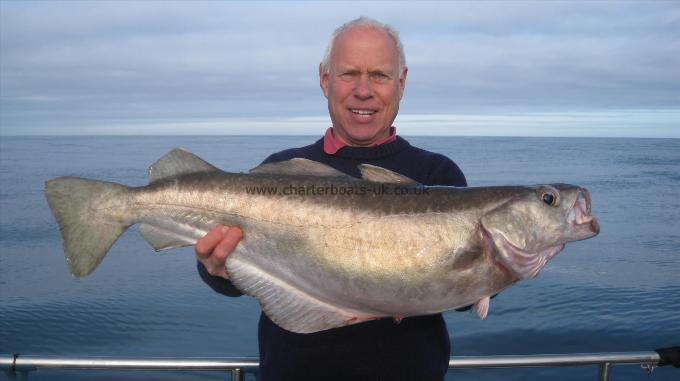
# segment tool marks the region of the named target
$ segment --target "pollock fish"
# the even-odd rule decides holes
[[[131,225],[140,224],[140,233],[156,251],[192,245],[217,224],[242,227],[245,236],[225,263],[231,282],[244,293],[258,299],[264,312],[279,326],[293,332],[310,333],[386,317],[398,318],[436,313],[470,305],[482,319],[488,315],[490,297],[519,281],[532,278],[569,242],[597,236],[600,227],[591,212],[591,198],[586,188],[565,184],[458,188],[443,186],[424,186],[387,169],[365,164],[359,166],[363,178],[356,179],[321,163],[301,158],[261,165],[247,173],[226,173],[185,150],[175,148],[150,167],[150,184],[140,187],[129,187],[115,183],[64,176],[46,182],[45,195],[62,234],[64,251],[72,274],[79,278],[89,275],[99,264],[119,236]]]

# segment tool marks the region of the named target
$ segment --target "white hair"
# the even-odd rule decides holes
[[[398,72],[400,76],[406,66],[406,62],[403,45],[396,30],[392,27],[371,18],[363,16],[350,21],[337,28],[332,35],[320,66],[323,73],[327,74],[330,73],[330,57],[336,41],[341,34],[350,29],[356,27],[361,27],[372,28],[386,32],[394,42],[398,53]]]

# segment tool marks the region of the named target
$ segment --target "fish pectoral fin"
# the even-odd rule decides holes
[[[490,297],[488,296],[479,300],[473,305],[472,309],[482,320],[486,318],[487,317],[490,305]]]
[[[205,172],[220,171],[220,170],[189,151],[181,148],[175,148],[157,161],[149,167],[149,180],[152,182],[166,178],[187,174],[201,172]]]
[[[358,166],[362,176],[362,179],[373,182],[399,184],[419,185],[419,183],[408,177],[387,169],[378,166],[367,164],[361,164]]]
[[[161,227],[148,224],[141,224],[139,231],[145,240],[157,251],[188,246],[195,244],[196,240],[188,235],[183,235],[171,230]]]
[[[337,177],[352,178],[352,177],[325,164],[316,161],[303,158],[294,158],[285,161],[262,164],[250,170],[249,173],[256,174],[298,175],[322,176]]]
[[[347,311],[324,301],[257,267],[240,259],[236,259],[234,253],[227,259],[227,269],[232,283],[243,293],[257,298],[260,302],[263,312],[276,324],[286,330],[298,333],[311,333],[358,323],[376,318],[351,311]]]

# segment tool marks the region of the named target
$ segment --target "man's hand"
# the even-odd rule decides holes
[[[227,257],[235,248],[239,242],[243,237],[243,231],[238,227],[230,227],[218,225],[196,242],[195,249],[197,260],[204,265],[209,274],[222,277],[228,279],[225,265]]]

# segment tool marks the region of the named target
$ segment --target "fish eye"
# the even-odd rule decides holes
[[[555,202],[556,200],[555,196],[549,193],[544,193],[542,196],[542,198],[543,202],[551,206],[555,206]]]
[[[547,185],[539,187],[536,191],[537,195],[540,200],[546,204],[553,207],[557,207],[560,202],[560,198],[559,191],[554,187]]]

